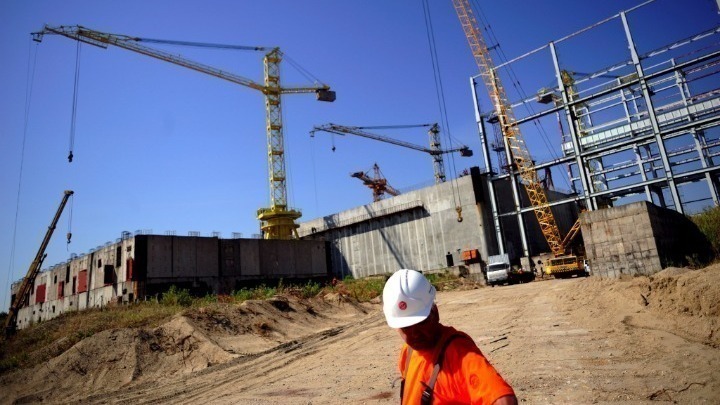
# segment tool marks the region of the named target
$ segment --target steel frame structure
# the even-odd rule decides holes
[[[690,183],[705,182],[708,201],[720,206],[720,60],[720,26],[639,55],[626,14],[649,3],[621,12],[597,25],[616,19],[621,22],[629,52],[629,59],[572,81],[563,80],[564,73],[555,46],[575,33],[495,67],[501,69],[541,51],[549,52],[557,82],[556,88],[542,90],[549,96],[550,106],[539,112],[516,118],[518,126],[556,115],[562,134],[561,157],[533,164],[534,171],[565,165],[573,190],[564,197],[550,202],[549,206],[576,204],[587,210],[598,210],[608,203],[622,204],[627,197],[638,198],[686,214],[688,205],[697,201],[683,200],[679,187]],[[524,257],[541,252],[529,252],[523,213],[533,212],[534,207],[521,205],[519,180],[520,174],[511,167],[503,168],[501,159],[493,165],[491,150],[504,152],[505,161],[513,162],[506,139],[502,149],[488,141],[488,123],[492,124],[497,111],[483,114],[477,88],[483,84],[480,75],[470,77],[470,82],[485,166],[487,172],[492,214],[500,254],[506,252],[500,218],[508,216],[517,217]],[[502,212],[496,197],[496,182],[511,180],[513,199],[512,210]],[[539,95],[511,103],[514,110],[524,105],[541,102]],[[698,93],[692,91],[690,83],[699,79],[711,86]],[[675,56],[680,48],[693,58]],[[599,78],[611,77],[615,79],[597,85]]]

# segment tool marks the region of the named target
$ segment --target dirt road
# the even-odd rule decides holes
[[[541,281],[518,285],[438,293],[441,321],[466,331],[515,389],[521,402],[534,404],[601,403],[620,402],[645,403],[720,403],[720,337],[718,332],[720,265],[699,272],[667,272],[657,277],[608,282],[591,278]],[[197,319],[187,324],[197,327],[194,337],[202,336],[231,355],[232,359],[205,357],[209,366],[170,371],[142,369],[135,363],[134,377],[101,387],[97,385],[99,371],[80,377],[69,371],[46,374],[44,387],[36,387],[29,377],[18,375],[0,382],[1,386],[14,388],[8,402],[16,399],[65,402],[74,401],[112,403],[280,403],[284,404],[397,403],[399,389],[390,387],[397,376],[396,357],[401,341],[396,332],[387,328],[379,304],[362,308],[346,303],[333,306],[333,311],[292,305],[285,309],[286,319],[268,326],[276,335],[244,341],[256,350],[242,352],[238,336],[211,327]],[[181,356],[183,364],[196,364],[201,345],[194,344]],[[73,392],[70,378],[78,380]],[[64,378],[64,385],[50,380]]]

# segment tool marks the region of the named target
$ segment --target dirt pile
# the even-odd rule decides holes
[[[222,304],[188,310],[155,329],[114,329],[86,338],[59,356],[30,370],[22,370],[0,378],[0,403],[25,402],[64,403],[267,403],[276,404],[397,403],[397,354],[402,342],[396,331],[388,329],[378,302],[359,305],[336,293],[309,301],[295,296],[279,296],[267,301],[247,301],[241,305]],[[719,264],[701,270],[669,269],[649,277],[632,277],[620,280],[603,280],[592,277],[554,280],[499,287],[438,292],[438,302],[443,322],[466,331],[513,386],[523,403],[599,403],[620,402],[647,403],[717,403],[720,398],[720,348],[719,329],[720,268]]]
[[[165,376],[194,372],[230,360],[234,356],[221,348],[204,334],[189,323],[187,318],[178,316],[160,327],[150,330],[119,329],[104,331],[82,340],[65,352],[45,363],[30,370],[23,370],[0,380],[0,384],[10,389],[21,403],[25,400],[34,401],[48,399],[56,400],[66,395],[119,389],[133,382]],[[33,390],[16,389],[24,387]]]
[[[618,280],[610,280],[590,279],[578,285],[577,289],[564,295],[564,299],[571,305],[589,306],[594,316],[611,316],[625,312],[617,310],[620,308],[633,310],[633,315],[624,317],[623,322],[638,327],[664,330],[698,342],[720,348],[720,264],[715,264],[703,269],[695,270],[684,268],[669,268],[650,276],[629,277]]]
[[[239,305],[228,305],[211,308],[191,309],[154,329],[117,329],[104,331],[83,339],[68,350],[35,368],[19,371],[0,378],[0,403],[47,402],[62,402],[95,394],[112,392],[137,384],[197,372],[214,365],[225,363],[239,356],[262,352],[301,336],[348,322],[354,315],[366,313],[362,305],[349,303],[342,299],[330,297],[336,304],[320,299],[309,301],[291,297],[278,296],[266,301],[247,301]]]

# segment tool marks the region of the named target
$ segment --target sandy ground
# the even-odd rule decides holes
[[[68,351],[33,370],[24,370],[0,378],[0,402],[87,403],[280,403],[284,404],[397,403],[399,389],[391,386],[397,375],[396,358],[401,342],[397,333],[386,326],[379,304],[356,305],[335,295],[311,302],[281,297],[269,302],[255,301],[216,310],[195,310],[153,330],[110,330],[85,339]],[[701,270],[668,269],[654,276],[609,281],[591,278],[536,281],[528,284],[438,293],[441,321],[467,332],[514,388],[523,403],[720,403],[720,264]]]

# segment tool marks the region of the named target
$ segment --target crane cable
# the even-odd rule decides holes
[[[431,62],[433,70],[436,94],[438,101],[438,107],[440,112],[441,120],[445,128],[445,134],[450,145],[452,138],[449,123],[447,116],[447,108],[445,100],[438,58],[432,21],[427,0],[423,0],[423,8],[426,31],[431,57]],[[453,201],[455,205],[458,217],[457,218],[458,222],[462,222],[462,208],[460,200],[460,193],[457,184],[457,172],[455,164],[454,156],[450,154],[451,178],[450,180],[453,197]]]
[[[495,45],[489,48],[496,49],[498,57],[507,64],[509,60],[506,55],[491,27],[477,0],[471,0],[473,7],[477,12],[478,18],[489,38]],[[552,159],[556,160],[559,158],[553,148],[547,132],[542,124],[536,120],[532,120],[533,124],[538,130],[541,136],[543,142]],[[512,65],[508,64],[506,69],[511,80],[511,84],[520,95],[523,100],[528,99],[528,97],[521,85],[519,79],[512,68]],[[524,107],[529,111],[532,116],[536,113],[532,105],[524,104]],[[561,176],[566,186],[571,187],[567,178]]]
[[[73,159],[73,152],[74,146],[76,125],[77,105],[79,84],[80,70],[81,41],[77,41],[76,54],[76,59],[74,79],[73,97],[72,104],[71,122],[69,140],[69,147],[68,162],[71,163]]]
[[[71,243],[72,233],[72,218],[73,214],[74,198],[74,194],[70,196],[70,207],[68,219],[67,235],[66,250],[69,250],[69,244]]]
[[[24,155],[27,137],[31,97],[34,81],[34,77],[37,58],[37,43],[35,47],[35,52],[32,52],[33,46],[32,39],[29,44],[27,75],[27,83],[26,88],[24,116],[23,133],[20,157],[20,164],[16,200],[16,207],[13,227],[12,240],[9,260],[7,281],[3,291],[10,291],[10,284],[14,269],[14,259],[16,246],[17,228],[19,213],[19,208],[21,193],[21,188],[24,164]]]

